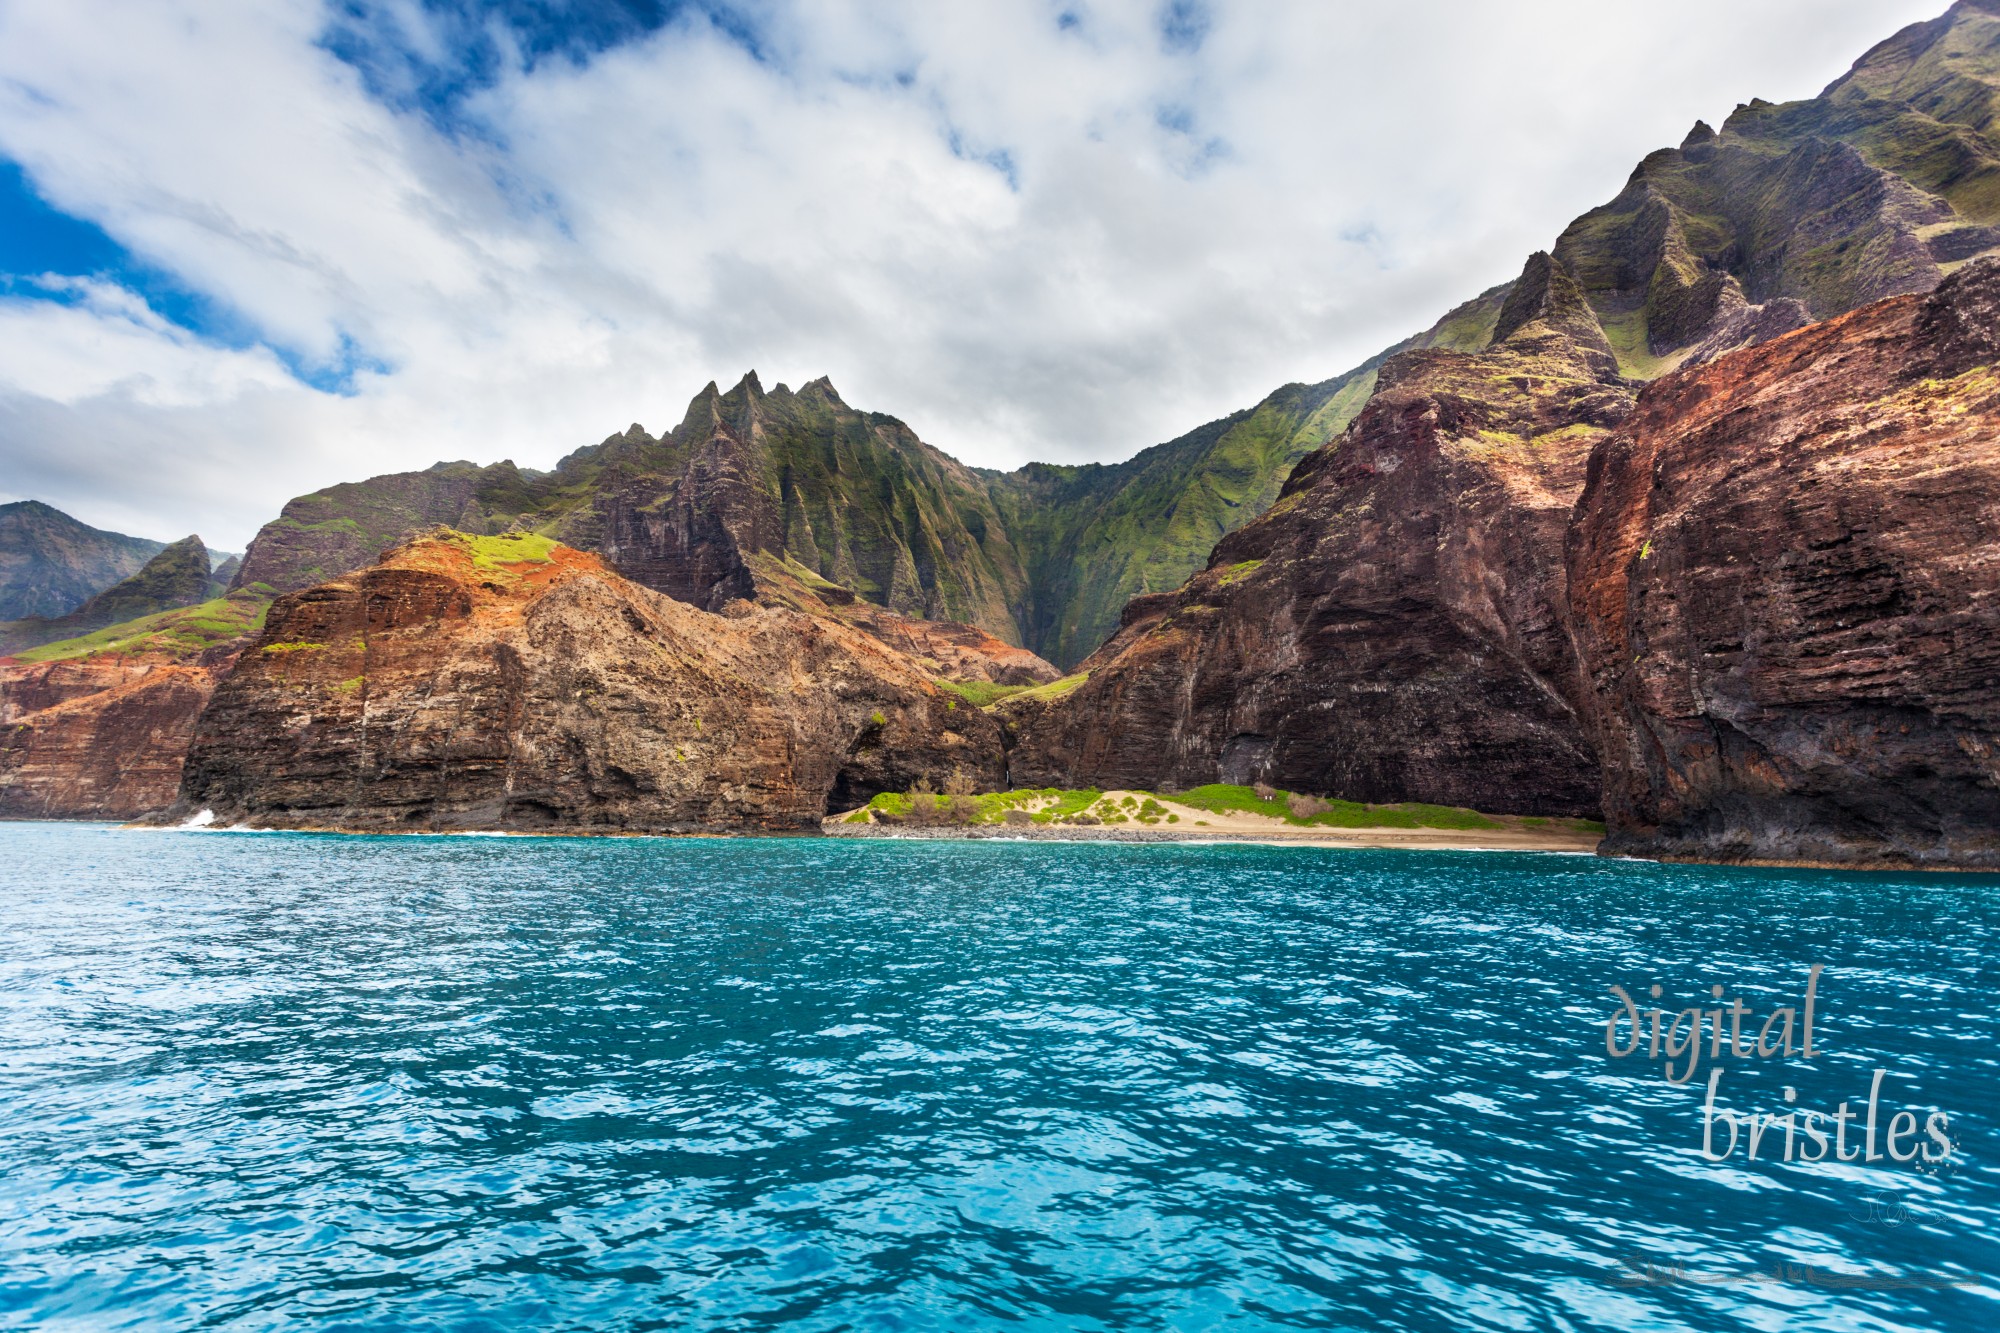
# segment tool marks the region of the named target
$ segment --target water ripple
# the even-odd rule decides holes
[[[160,835],[86,826],[0,825],[0,1326],[25,1328],[846,1329],[1985,1329],[2000,1321],[2000,1196],[1989,1113],[2000,1100],[2000,1023],[1986,997],[2000,893],[1995,880],[1666,867],[1575,858],[1163,846]],[[1662,985],[1685,1007],[1719,982],[1761,1011],[1796,994],[1811,962],[1826,963],[1813,1060],[1721,1059],[1727,1103],[1761,1110],[1865,1101],[1876,1068],[1891,1106],[1947,1110],[1959,1147],[1947,1171],[1700,1158],[1700,1110],[1709,1060],[1679,1088],[1645,1060],[1605,1058],[1606,987]],[[1875,1286],[1838,1287],[1800,1274],[1872,1276]],[[1910,1274],[1963,1285],[1887,1286]]]

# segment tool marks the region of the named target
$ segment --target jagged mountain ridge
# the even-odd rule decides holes
[[[295,499],[258,534],[235,576],[235,587],[304,588],[369,564],[379,552],[435,525],[488,535],[523,527],[600,554],[636,582],[713,611],[737,597],[794,604],[793,589],[857,597],[915,618],[968,624],[1069,665],[1084,656],[1110,631],[1129,596],[1175,585],[1204,560],[1216,540],[1266,508],[1293,464],[1360,410],[1384,356],[1407,347],[1471,345],[1489,334],[1504,289],[1494,289],[1349,374],[1313,385],[1286,385],[1257,405],[1116,464],[1031,465],[1010,473],[970,468],[921,440],[900,419],[849,407],[827,379],[766,391],[753,370],[726,393],[711,382],[692,400],[679,426],[656,438],[638,425],[567,455],[551,472],[460,461],[333,486]]]
[[[1430,347],[1478,353],[1531,318],[1508,284],[1474,298],[1423,333],[1320,384],[1283,386],[1256,405],[1113,465],[1032,465],[1008,474],[969,469],[922,442],[895,418],[850,410],[823,380],[790,394],[765,394],[753,375],[726,394],[709,385],[677,429],[658,439],[634,430],[572,455],[550,475],[461,463],[334,488],[294,501],[248,556],[238,581],[296,588],[364,565],[382,549],[438,522],[480,532],[520,524],[601,553],[636,581],[705,606],[754,591],[756,553],[911,616],[964,621],[1071,666],[1114,630],[1130,597],[1175,588],[1204,566],[1216,541],[1266,510],[1299,460],[1346,429],[1375,390],[1378,367],[1393,354]],[[1619,374],[1639,382],[1891,295],[1928,290],[1959,264],[2000,247],[2000,0],[1962,0],[1939,19],[1909,27],[1872,49],[1817,97],[1779,106],[1758,100],[1737,107],[1718,132],[1699,122],[1681,145],[1647,155],[1614,200],[1577,218],[1552,245],[1549,262],[1583,298],[1563,332],[1614,359]]]

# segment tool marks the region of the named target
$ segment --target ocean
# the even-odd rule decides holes
[[[1984,1329],[2000,1326],[2000,1186],[1992,1121],[2000,1090],[1993,995],[2000,879],[1656,865],[1585,857],[1170,844],[389,837],[129,831],[103,826],[0,823],[0,1328],[69,1329],[561,1330]]]

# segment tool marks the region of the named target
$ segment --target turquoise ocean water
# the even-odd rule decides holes
[[[1982,1330],[2000,1326],[2000,1185],[1992,1126],[2000,1085],[1994,993],[2000,881],[1664,866],[1573,857],[1155,845],[398,838],[126,832],[101,826],[14,824],[0,837],[0,1327],[47,1329],[1725,1329]],[[1608,1057],[1604,1024],[1619,984],[1643,1007],[1797,1007],[1815,962],[1815,1056],[1710,1054],[1676,1087],[1646,1050]],[[1850,1104],[1849,1161],[1783,1162],[1781,1127],[1763,1130],[1758,1160],[1702,1158],[1703,1102],[1712,1065],[1722,1109],[1765,1116]],[[1907,1107],[1902,1149],[1916,1153],[1935,1110],[1951,1155],[1892,1162],[1887,1131]],[[1878,1161],[1867,1161],[1861,1119],[1877,1069]]]

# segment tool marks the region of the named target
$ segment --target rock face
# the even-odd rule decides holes
[[[1291,464],[1350,420],[1373,385],[1378,357],[1349,375],[1317,385],[1286,385],[1261,403],[1114,465],[1032,465],[1007,475],[969,468],[918,439],[900,420],[849,407],[826,380],[766,391],[753,372],[726,393],[709,384],[690,404],[680,424],[657,439],[638,426],[568,456],[551,473],[457,463],[340,486],[296,499],[254,541],[236,581],[291,591],[366,565],[384,548],[441,522],[480,535],[528,528],[602,555],[619,574],[704,609],[717,610],[737,599],[789,606],[800,584],[835,604],[890,612],[847,619],[892,630],[892,642],[917,620],[971,626],[990,640],[1075,662],[1101,640],[1130,594],[1176,584],[1199,566],[1216,539],[1267,507]],[[1491,292],[1406,346],[1483,340],[1499,301]]]
[[[921,780],[991,787],[1001,779],[999,731],[991,719],[937,689],[911,660],[841,623],[737,601],[724,616],[705,612],[614,575],[599,558],[534,537],[480,538],[441,532],[396,549],[371,569],[281,598],[200,721],[172,819],[210,808],[224,824],[383,830],[483,829],[663,832],[815,830],[824,813]]]
[[[261,528],[235,570],[231,587],[242,588],[263,584],[276,593],[303,589],[374,563],[382,551],[438,524],[485,532],[485,514],[475,497],[482,491],[516,493],[524,483],[523,475],[509,462],[486,467],[462,462],[441,462],[424,471],[380,476],[361,482],[345,483],[290,500],[277,518]]]
[[[110,657],[83,661],[0,665],[0,818],[131,819],[167,807],[178,789],[183,761],[196,721],[227,664],[200,665]]]
[[[65,615],[99,592],[138,572],[164,544],[92,528],[49,506],[34,500],[0,505],[0,621],[34,617],[52,618]]]
[[[1344,435],[1300,464],[1271,512],[1219,543],[1208,568],[1179,592],[1134,601],[1122,631],[1088,663],[1091,679],[1053,708],[1029,701],[1010,710],[1013,782],[1116,786],[1255,782],[1367,801],[1420,800],[1522,814],[1594,814],[1597,768],[1572,705],[1571,650],[1561,622],[1563,532],[1592,444],[1626,414],[1634,397],[1576,285],[1549,255],[1535,256],[1508,300],[1507,338],[1482,354],[1414,350],[1384,364],[1376,396]]]
[[[208,599],[213,591],[209,555],[199,536],[190,536],[161,549],[136,573],[91,598],[76,610],[56,618],[29,618],[0,625],[0,654],[16,653],[29,648],[66,639],[157,612],[196,605]]]
[[[2000,263],[1986,261],[1957,272],[1930,296],[1893,299],[1655,382],[1626,424],[1597,451],[1568,543],[1573,630],[1590,686],[1586,708],[1602,759],[1609,850],[1687,858],[2000,867],[2000,372]]]

